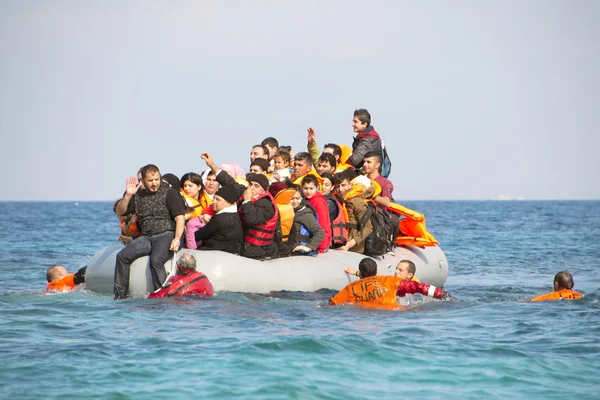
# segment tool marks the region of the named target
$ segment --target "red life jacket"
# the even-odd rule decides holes
[[[244,241],[252,245],[261,247],[271,245],[274,241],[274,239],[279,215],[278,208],[274,199],[268,191],[262,194],[255,197],[251,200],[254,203],[260,199],[268,197],[272,204],[274,209],[274,216],[265,223],[254,227],[246,227],[244,221],[242,207],[239,211],[246,231]]]
[[[158,291],[150,294],[147,298],[179,297],[185,295],[197,295],[212,296],[214,292],[213,286],[207,277],[202,272],[193,271],[184,275],[175,275]]]
[[[348,240],[348,230],[346,226],[346,222],[342,206],[338,200],[332,199],[335,201],[338,211],[336,218],[331,222],[332,238],[332,243],[338,245],[345,245]]]

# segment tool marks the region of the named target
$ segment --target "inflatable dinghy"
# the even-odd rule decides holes
[[[256,260],[220,251],[180,250],[177,257],[186,252],[193,253],[197,261],[197,270],[205,274],[213,285],[215,291],[222,291],[266,294],[271,292],[284,290],[312,292],[321,289],[339,290],[358,278],[344,272],[344,268],[350,266],[358,270],[359,261],[366,256],[357,253],[332,250],[317,256],[295,256],[263,261]],[[394,275],[396,265],[400,260],[407,259],[413,261],[416,266],[416,276],[420,281],[439,287],[444,286],[448,273],[448,264],[444,252],[438,247],[426,247],[400,246],[395,249],[395,256],[374,257],[378,265],[378,275]],[[88,264],[86,276],[86,289],[103,294],[113,294],[115,261],[119,251],[123,249],[123,245],[119,243],[101,250],[92,257]],[[131,266],[130,276],[129,297],[144,297],[153,290],[148,256],[137,259]],[[168,275],[175,267],[175,262],[171,260],[164,264]]]

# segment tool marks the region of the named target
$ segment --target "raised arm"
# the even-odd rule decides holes
[[[126,190],[124,195],[122,199],[118,203],[116,207],[116,211],[117,215],[123,215],[126,213],[129,203],[131,199],[142,185],[142,183],[137,183],[137,178],[133,177],[129,177],[131,178],[126,179]]]

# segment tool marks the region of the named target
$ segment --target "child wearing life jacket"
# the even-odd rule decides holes
[[[533,302],[552,300],[571,300],[578,299],[584,297],[584,295],[573,290],[574,282],[573,277],[571,273],[567,271],[561,271],[555,275],[553,286],[554,288],[554,292],[538,296],[530,300]]]
[[[46,291],[72,291],[85,282],[85,277],[87,266],[82,268],[76,273],[72,274],[68,274],[67,269],[60,265],[54,265],[47,270],[47,282]]]
[[[415,277],[416,267],[414,263],[409,260],[402,260],[396,265],[395,277],[400,278],[401,280],[396,291],[396,296],[403,297],[408,294],[420,294],[438,299],[449,300],[453,300],[453,297],[442,289],[426,283],[422,283]],[[360,276],[358,271],[351,267],[347,267],[344,271],[350,274]]]

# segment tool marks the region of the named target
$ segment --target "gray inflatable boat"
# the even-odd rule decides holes
[[[264,261],[255,260],[219,251],[184,250],[178,251],[176,258],[185,252],[193,253],[197,261],[197,270],[205,274],[211,282],[215,291],[222,291],[252,293],[267,293],[280,290],[310,292],[325,288],[339,290],[357,278],[344,272],[344,268],[348,266],[358,269],[358,264],[365,256],[361,254],[336,250],[331,250],[317,256],[296,256]],[[408,246],[396,247],[394,256],[388,255],[373,258],[378,262],[378,275],[394,275],[396,265],[400,260],[407,259],[413,261],[416,266],[416,276],[420,281],[439,287],[444,286],[448,273],[448,264],[444,252],[438,247],[429,247],[423,248]],[[92,257],[88,264],[86,276],[86,289],[103,294],[113,294],[115,261],[118,253],[124,246],[119,243],[101,250]],[[131,266],[129,293],[130,297],[144,297],[153,289],[148,256],[137,259]],[[168,275],[175,266],[175,262],[171,260],[164,264]]]

